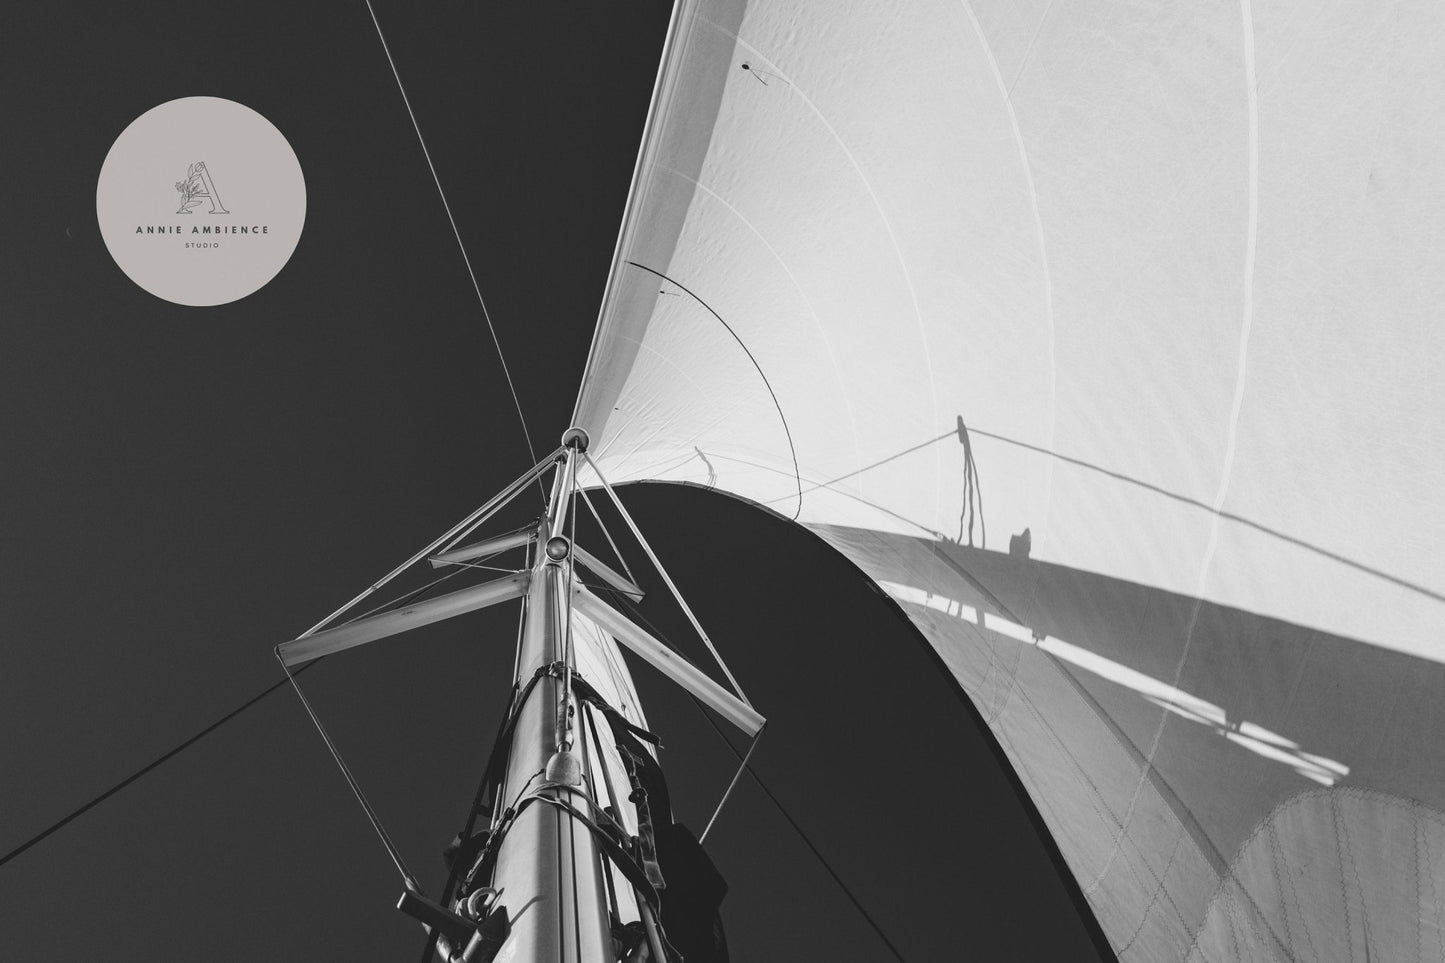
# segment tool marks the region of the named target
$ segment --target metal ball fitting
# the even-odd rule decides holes
[[[561,441],[561,446],[583,453],[587,451],[590,442],[590,438],[586,430],[580,427],[574,426],[566,430],[562,436]]]

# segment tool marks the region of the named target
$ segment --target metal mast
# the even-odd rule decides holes
[[[575,744],[574,725],[579,709],[570,682],[576,665],[570,641],[570,588],[573,581],[571,542],[565,533],[575,486],[575,463],[584,441],[571,433],[556,471],[549,505],[539,533],[545,550],[535,552],[517,660],[517,690],[525,700],[514,708],[515,721],[501,798],[513,808],[528,791],[565,802],[595,820],[590,801],[581,790],[585,746]],[[512,930],[509,939],[513,959],[530,963],[586,963],[614,961],[601,853],[590,831],[572,815],[552,805],[531,805],[519,811],[498,848],[492,886],[498,891],[497,902],[508,908]],[[546,673],[530,689],[526,684],[541,670]]]
[[[739,691],[727,691],[584,585],[577,566],[585,567],[594,587],[640,599],[640,587],[573,543],[578,472],[584,465],[594,473],[670,589],[676,589],[587,451],[587,432],[575,427],[564,433],[561,447],[427,547],[306,633],[275,648],[287,675],[299,664],[509,600],[523,599],[512,704],[483,783],[494,799],[491,829],[457,840],[451,881],[440,903],[425,896],[298,685],[296,690],[406,885],[398,907],[424,924],[443,960],[457,963],[662,963],[675,959],[658,918],[664,881],[654,849],[654,829],[675,830],[665,804],[657,813],[646,807],[648,778],[665,797],[657,761],[636,737],[656,740],[605,703],[593,685],[579,675],[573,624],[586,623],[636,654],[755,740],[765,722]],[[407,595],[384,611],[337,623],[348,611],[425,557],[433,567],[464,565],[531,544],[526,567],[487,582],[419,602]],[[551,468],[554,473],[546,511],[534,526],[460,547],[456,545]],[[617,940],[614,923],[631,930]],[[619,763],[626,774],[613,778]]]

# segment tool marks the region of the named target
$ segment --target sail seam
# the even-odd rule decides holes
[[[921,306],[901,245],[881,201],[857,159],[834,127],[814,102],[772,59],[734,32],[700,15],[700,21],[728,36],[755,56],[764,60],[802,101],[827,131],[842,152],[857,175],[877,212],[898,262],[904,284],[909,294],[923,352],[923,366],[927,373],[930,404],[936,416],[939,408],[936,379],[933,368],[931,351]],[[935,517],[939,517],[942,500],[942,458],[939,454],[936,458]]]
[[[1253,293],[1258,221],[1258,108],[1255,65],[1254,30],[1250,0],[1240,0],[1242,49],[1247,112],[1248,159],[1247,186],[1248,204],[1243,275],[1243,301],[1235,380],[1219,486],[1214,499],[1213,516],[1194,591],[1196,599],[1175,671],[1174,684],[1178,684],[1188,660],[1197,623],[1204,604],[1204,593],[1219,538],[1219,517],[1229,492],[1246,382],[1249,344],[1253,320]],[[1160,718],[1146,755],[1146,767],[1150,768],[1170,719],[1164,714]],[[1137,784],[1125,817],[1126,824],[1132,819],[1147,772]],[[1118,838],[1099,878],[1108,871],[1119,845]]]
[[[856,455],[861,459],[862,453],[854,405],[846,390],[846,384],[832,343],[812,301],[787,263],[762,232],[754,224],[726,199],[693,177],[670,167],[662,167],[663,171],[690,182],[693,186],[721,204],[755,235],[777,262],[805,304],[827,352],[849,420]]]
[[[1027,149],[1012,101],[1012,86],[1006,84],[994,53],[969,0],[962,0],[962,5],[985,55],[999,91],[1017,149],[1022,173],[1028,190],[1030,206],[1038,243],[1048,337],[1049,389],[1049,422],[1047,445],[1053,447],[1057,418],[1057,360],[1053,284],[1038,196]],[[1046,472],[1043,503],[1046,523],[1052,499],[1053,465],[1049,464]],[[1039,25],[1040,31],[1048,12],[1047,8]],[[1030,51],[1038,34],[1037,30],[1029,46]],[[1019,75],[1024,71],[1021,64]]]

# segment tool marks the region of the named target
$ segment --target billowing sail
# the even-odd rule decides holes
[[[798,520],[844,553],[896,600],[977,706],[1016,768],[1121,960],[1445,958],[1445,552],[1444,330],[1437,319],[1445,297],[1445,5],[1354,0],[1328,4],[910,0],[900,3],[698,0],[677,11],[576,416],[608,481],[683,480],[729,492]]]

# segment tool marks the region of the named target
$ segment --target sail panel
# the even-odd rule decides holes
[[[1445,339],[1435,318],[1445,287],[1445,9],[1351,0],[1317,12],[1250,3],[901,3],[683,2],[577,409],[608,480],[684,480],[742,496],[810,526],[879,583],[938,652],[1009,754],[1121,959],[1219,959],[1253,949],[1261,958],[1411,956],[1442,908],[1427,883],[1440,866],[1445,787],[1439,747],[1445,605],[1445,433],[1440,418]],[[1307,866],[1348,866],[1343,889],[1319,891]],[[1413,838],[1418,874],[1398,862]]]

